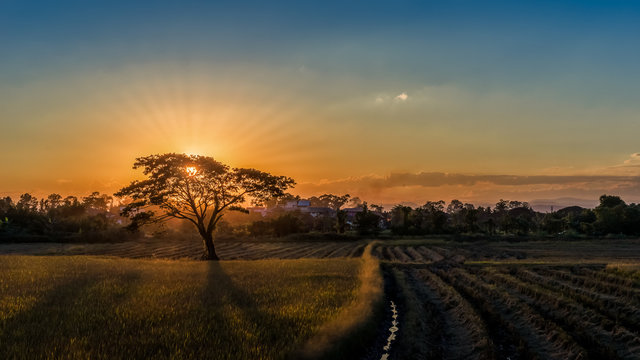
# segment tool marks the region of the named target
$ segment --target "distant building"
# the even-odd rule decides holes
[[[312,207],[309,200],[298,200],[296,201],[288,201],[286,204],[273,207],[251,207],[247,209],[251,213],[260,213],[264,217],[280,209],[279,211],[298,211],[302,213],[309,213],[312,217],[325,216],[335,216],[335,210],[328,207]]]
[[[306,200],[299,200],[295,201],[289,201],[285,204],[284,208],[287,210],[298,210],[302,208],[310,207],[310,201]]]
[[[355,223],[356,214],[363,212],[363,207],[361,206],[355,206],[357,207],[349,208],[345,208],[341,210],[345,212],[346,216],[345,219],[346,217],[345,223],[350,226],[353,226]]]
[[[323,216],[334,217],[336,212],[332,209],[328,207],[307,207],[305,208],[300,208],[301,212],[306,213],[308,213],[313,217]]]

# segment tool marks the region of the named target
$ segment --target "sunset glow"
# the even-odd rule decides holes
[[[0,63],[0,141],[4,150],[0,195],[64,193],[81,195],[95,190],[110,193],[140,175],[129,168],[137,156],[170,152],[209,155],[231,166],[256,168],[296,178],[298,185],[292,192],[307,196],[330,192],[350,193],[382,204],[457,198],[478,203],[491,203],[503,197],[525,200],[568,198],[596,201],[600,193],[616,193],[631,201],[640,201],[640,165],[637,135],[640,131],[636,34],[640,26],[640,8],[631,2],[592,2],[582,7],[573,2],[514,4],[507,2],[453,4],[449,2],[396,6],[383,2],[314,5],[210,4],[191,2],[157,5],[150,14],[145,5],[114,1],[97,10],[90,5],[67,2],[59,6],[43,3],[36,11],[22,1],[0,4],[0,39],[4,40]],[[467,181],[402,183],[385,179],[420,178],[426,173],[468,176]],[[547,176],[546,181],[505,183],[495,180],[503,176]]]
[[[186,167],[186,172],[189,177],[192,177],[196,175],[198,171],[196,167],[190,166],[191,167]]]

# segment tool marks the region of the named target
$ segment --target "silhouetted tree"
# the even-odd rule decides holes
[[[356,231],[357,229],[358,234],[362,235],[377,234],[379,231],[380,216],[377,214],[370,211],[366,202],[362,203],[362,211],[355,215]]]
[[[409,234],[412,224],[410,220],[410,215],[413,210],[411,207],[402,205],[395,205],[391,210],[391,230],[395,233],[401,235],[405,235]]]
[[[112,197],[106,194],[101,194],[98,192],[94,192],[88,196],[83,198],[82,204],[84,205],[86,209],[91,209],[97,211],[106,211],[113,201]]]
[[[216,253],[213,238],[216,225],[227,211],[232,210],[247,211],[239,206],[249,199],[255,202],[263,202],[274,197],[282,196],[285,190],[295,184],[293,179],[283,176],[276,176],[254,169],[232,168],[215,160],[211,157],[195,155],[169,153],[136,158],[133,169],[142,168],[146,179],[141,181],[135,181],[115,194],[119,197],[129,197],[133,201],[124,207],[121,215],[130,217],[135,227],[145,223],[175,218],[190,222],[196,227],[203,240],[206,260],[219,260]],[[156,215],[154,209],[160,209],[162,214]]]
[[[594,209],[597,219],[595,225],[596,231],[602,234],[622,233],[624,220],[625,210],[627,206],[625,202],[620,197],[616,196],[602,195],[600,198],[600,204]]]
[[[420,210],[424,217],[425,221],[423,221],[422,226],[429,233],[435,234],[438,233],[446,233],[445,228],[447,221],[447,215],[444,210],[445,210],[445,203],[442,199],[438,201],[428,201],[427,203],[417,210]]]
[[[345,229],[346,219],[346,214],[341,208],[344,204],[348,202],[350,198],[349,194],[339,196],[331,194],[324,194],[319,197],[319,200],[327,205],[324,205],[331,208],[336,211],[336,231],[339,233],[344,233]]]

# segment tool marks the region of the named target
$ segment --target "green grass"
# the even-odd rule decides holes
[[[86,257],[61,257],[0,256],[0,358],[90,358],[95,359],[140,358],[279,359],[298,349],[324,324],[335,319],[342,309],[352,304],[358,295],[361,259],[232,261],[212,262],[144,260]]]

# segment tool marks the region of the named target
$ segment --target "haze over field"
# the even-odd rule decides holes
[[[349,193],[375,203],[456,199],[477,203],[492,203],[501,198],[563,204],[591,200],[594,206],[602,193],[620,195],[628,202],[640,202],[640,120],[640,48],[636,45],[640,26],[640,4],[627,1],[542,1],[530,2],[424,1],[223,2],[67,1],[46,2],[9,0],[0,3],[0,142],[3,150],[0,195],[16,196],[23,192],[85,194],[95,190],[111,193],[140,175],[130,168],[134,157],[169,152],[204,154],[237,167],[251,167],[292,177],[299,183],[293,192],[305,196],[327,193]]]

